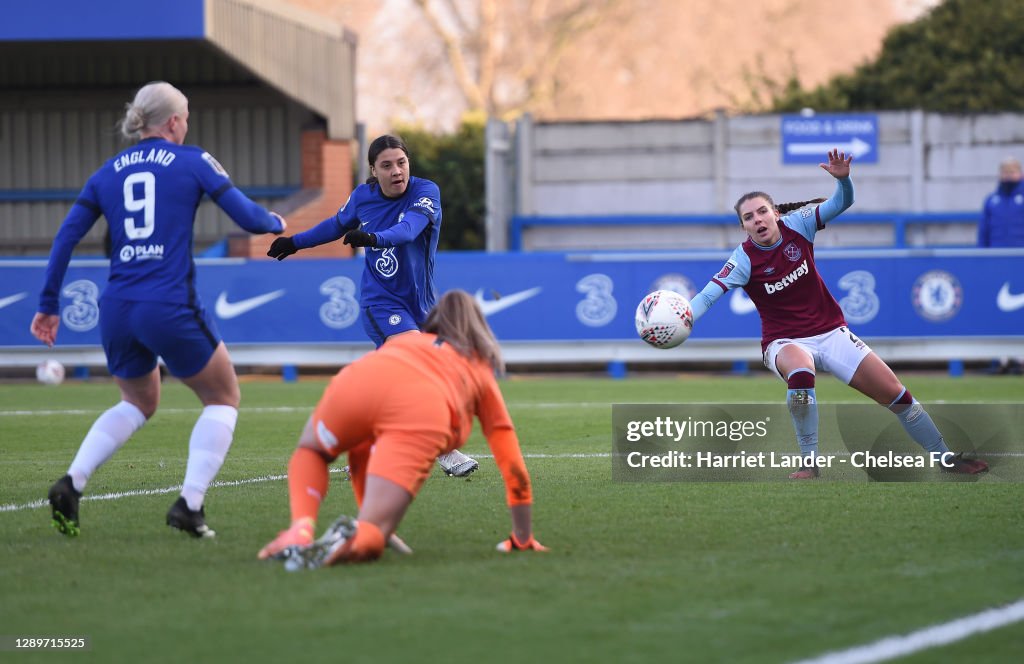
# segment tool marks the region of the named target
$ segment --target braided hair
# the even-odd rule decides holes
[[[734,209],[738,217],[740,216],[740,208],[742,204],[749,200],[756,198],[763,198],[778,211],[780,215],[799,209],[808,205],[824,203],[828,199],[822,198],[818,198],[797,202],[792,202],[780,204],[775,204],[771,196],[765,192],[757,191],[746,193],[737,200]],[[742,225],[742,217],[740,220]]]

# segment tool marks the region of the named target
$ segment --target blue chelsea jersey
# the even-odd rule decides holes
[[[56,314],[58,308],[58,293],[72,250],[100,216],[105,216],[110,227],[111,245],[110,273],[104,296],[133,301],[159,301],[186,304],[195,304],[195,267],[192,257],[194,217],[202,196],[207,194],[242,227],[251,232],[280,232],[281,224],[264,209],[251,201],[235,188],[224,169],[210,154],[195,146],[179,145],[160,138],[147,138],[124,150],[109,160],[90,177],[54,239],[39,311]]]
[[[335,216],[324,221],[317,227],[293,237],[297,247],[303,248],[341,237],[344,233],[357,228],[376,235],[377,247],[365,247],[365,265],[362,276],[360,302],[363,307],[396,305],[408,309],[418,325],[422,325],[436,300],[434,280],[434,262],[439,238],[442,216],[439,187],[432,181],[411,176],[405,194],[395,199],[385,197],[375,183],[359,185]]]

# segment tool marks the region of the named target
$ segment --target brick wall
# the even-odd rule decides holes
[[[352,143],[348,141],[327,140],[324,130],[307,130],[301,136],[302,176],[303,195],[308,196],[309,190],[320,190],[320,194],[294,210],[274,210],[282,213],[289,224],[285,234],[290,236],[310,228],[326,218],[332,216],[347,199],[352,190]],[[235,257],[266,258],[266,251],[276,236],[240,234],[229,238],[229,255]],[[287,260],[293,260],[297,258],[348,257],[354,253],[351,248],[338,241],[301,251]]]

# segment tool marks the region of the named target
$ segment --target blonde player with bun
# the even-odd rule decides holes
[[[181,495],[167,513],[166,523],[195,537],[212,537],[215,533],[205,523],[204,497],[230,449],[241,397],[233,365],[214,322],[197,295],[192,255],[194,215],[202,197],[207,195],[240,226],[251,233],[281,233],[287,228],[284,219],[251,201],[234,186],[224,168],[204,149],[183,144],[189,128],[188,98],[170,83],[159,81],[142,86],[128,105],[120,129],[131,145],[108,160],[88,180],[62,224],[53,243],[38,310],[31,323],[31,334],[50,347],[55,344],[60,321],[59,295],[73,249],[102,215],[107,220],[111,245],[109,279],[98,304],[94,294],[83,294],[81,307],[97,316],[108,369],[119,387],[121,400],[93,423],[68,470],[48,491],[54,524],[62,534],[79,534],[79,501],[90,477],[156,412],[160,398],[159,356],[172,374],[192,389],[204,407],[190,435],[188,460]]]

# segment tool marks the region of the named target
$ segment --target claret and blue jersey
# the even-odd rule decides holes
[[[419,327],[437,300],[433,277],[435,256],[439,238],[442,215],[439,189],[433,181],[411,176],[405,193],[399,198],[387,198],[375,183],[359,185],[335,216],[327,219],[308,231],[292,236],[297,249],[303,249],[337,240],[350,230],[358,229],[376,235],[376,247],[365,247],[365,265],[361,282],[361,304],[363,308],[397,308],[409,311]]]
[[[814,240],[816,233],[853,203],[853,182],[848,178],[837,179],[836,190],[828,200],[818,206],[806,206],[779,219],[780,240],[767,248],[754,243],[749,237],[735,249],[723,268],[692,301],[695,322],[725,291],[742,287],[756,307],[762,321],[762,350],[774,339],[811,337],[846,325],[841,308],[827,289],[817,270],[814,259]]]
[[[278,220],[235,188],[222,166],[208,153],[196,146],[179,145],[160,138],[147,138],[124,150],[106,162],[88,180],[64,221],[54,241],[39,310],[48,314],[57,313],[59,292],[73,249],[101,215],[105,216],[110,227],[111,245],[110,275],[103,297],[131,301],[149,301],[196,305],[194,262],[192,258],[194,217],[202,196],[207,194],[241,227],[251,232],[280,232],[283,228]]]

